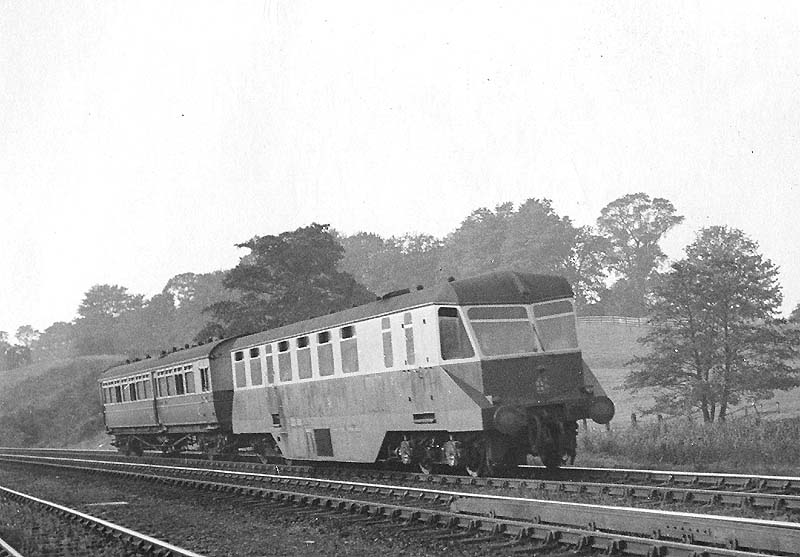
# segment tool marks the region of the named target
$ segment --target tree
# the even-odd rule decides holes
[[[79,316],[83,318],[108,317],[113,318],[118,317],[125,312],[142,308],[144,296],[129,294],[126,287],[115,285],[102,284],[92,286],[86,294],[78,309]]]
[[[505,232],[505,239],[501,246],[500,268],[539,273],[566,275],[571,269],[571,259],[578,230],[573,226],[569,217],[558,215],[552,207],[552,202],[546,199],[542,200],[533,198],[525,201],[509,219]]]
[[[121,286],[104,284],[92,286],[86,294],[78,309],[79,316],[75,321],[76,331],[76,340],[75,345],[79,354],[110,354],[119,352],[123,343],[118,330],[121,316],[129,312],[139,310],[143,307],[144,299],[142,295],[128,293],[127,288]]]
[[[223,283],[226,288],[237,290],[240,294],[237,300],[217,302],[207,308],[213,319],[198,335],[198,340],[211,336],[230,336],[254,332],[329,313],[373,300],[374,296],[350,275],[337,269],[344,250],[325,225],[315,223],[291,232],[254,238],[236,246],[249,249],[250,253],[242,257],[238,265],[226,273]]]
[[[658,244],[662,237],[671,229],[683,221],[685,217],[677,215],[673,204],[664,198],[651,198],[644,192],[626,195],[613,201],[603,208],[597,222],[599,234],[607,239],[609,248],[606,254],[605,265],[625,280],[630,290],[630,307],[625,308],[628,315],[642,315],[644,311],[644,300],[649,278],[666,257]]]
[[[760,399],[771,398],[775,389],[786,390],[800,385],[798,370],[792,366],[792,360],[797,357],[798,329],[776,316],[782,299],[777,279],[778,269],[758,252],[758,246],[740,230],[714,226],[700,230],[695,241],[686,248],[686,257],[672,265],[670,271],[659,276],[649,307],[650,330],[641,340],[650,350],[649,354],[634,359],[631,363],[638,367],[626,377],[625,386],[634,390],[651,387],[657,390],[656,408],[665,411],[700,409],[705,421],[724,420],[731,405],[740,402],[743,398]]]
[[[442,241],[430,235],[424,234],[407,234],[397,237],[383,238],[377,234],[361,232],[351,236],[338,236],[339,241],[344,248],[344,255],[340,263],[341,270],[349,273],[360,283],[372,291],[380,294],[403,288],[417,285],[430,286],[442,280],[440,265],[442,253]]]
[[[507,229],[514,212],[514,205],[510,201],[496,206],[494,211],[487,208],[480,208],[474,211],[461,223],[459,227],[445,239],[442,265],[445,276],[450,275],[463,278],[496,270],[501,262],[501,250],[506,238]]]
[[[18,341],[24,346],[30,348],[33,343],[38,339],[41,334],[40,332],[36,330],[30,325],[23,325],[17,328],[15,335]]]
[[[14,345],[6,349],[4,356],[5,358],[7,369],[14,369],[32,363],[32,355],[29,347],[22,345]]]
[[[51,360],[68,357],[73,355],[75,339],[75,327],[72,323],[60,322],[55,322],[47,328],[44,331],[31,346],[32,351],[36,354],[36,360]]]

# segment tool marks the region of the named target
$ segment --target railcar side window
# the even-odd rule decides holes
[[[403,325],[405,333],[406,355],[406,365],[413,365],[415,362],[415,354],[413,330],[412,313],[404,313],[404,323]]]
[[[381,319],[382,331],[383,350],[384,360],[384,365],[388,368],[393,366],[393,356],[392,341],[391,324],[389,316]]]
[[[312,377],[311,355],[308,336],[297,338],[297,352],[298,374],[300,379],[307,379]]]
[[[122,387],[118,385],[114,387],[115,401],[116,402],[123,402],[122,391]]]
[[[146,379],[143,383],[144,396],[143,398],[147,399],[151,398],[151,386],[150,379]]]
[[[317,333],[317,351],[319,371],[320,376],[330,376],[334,374],[333,346],[331,342],[331,333],[328,331]]]
[[[438,310],[441,351],[444,360],[474,357],[474,350],[470,341],[463,323],[456,307],[442,307]]]
[[[278,359],[279,375],[281,382],[291,381],[293,373],[292,369],[290,352],[289,351],[289,341],[283,341],[278,343]]]
[[[200,368],[201,387],[201,391],[206,392],[211,391],[211,386],[210,379],[209,368]]]
[[[234,353],[234,365],[235,383],[237,388],[241,388],[246,387],[246,378],[244,356],[244,351],[238,351]]]
[[[340,329],[340,344],[342,363],[342,372],[349,373],[358,372],[359,368],[357,342],[354,326],[347,326]]]
[[[250,360],[250,370],[251,384],[254,386],[263,385],[263,376],[260,355],[260,351],[258,347],[249,350]]]
[[[533,311],[539,336],[545,350],[578,349],[576,321],[571,300],[552,301],[533,305]]]
[[[274,384],[274,368],[272,352],[272,345],[267,345],[264,350],[266,358],[266,370],[267,380],[268,384]]]
[[[131,383],[128,385],[129,393],[129,397],[131,401],[135,401],[139,399],[138,398],[136,388],[136,383]]]
[[[467,314],[481,350],[485,356],[496,356],[536,352],[537,348],[533,328],[524,306],[484,306],[468,308]]]

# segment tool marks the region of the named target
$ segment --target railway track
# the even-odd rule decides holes
[[[191,488],[242,498],[254,504],[279,505],[307,505],[311,513],[340,511],[353,513],[356,520],[397,525],[406,530],[419,530],[421,535],[433,535],[472,544],[489,544],[497,547],[522,546],[516,549],[562,546],[575,550],[649,556],[686,556],[741,557],[767,553],[774,555],[795,555],[800,545],[800,524],[796,523],[616,506],[582,504],[423,487],[403,486],[201,467],[107,461],[98,459],[12,455],[0,455],[3,460],[99,472],[136,479],[170,484],[184,489]]]
[[[26,494],[0,485],[0,532],[6,531],[9,541],[0,540],[0,556],[42,555],[55,556],[146,556],[203,557],[193,551],[181,548],[139,532],[68,507]]]
[[[242,462],[152,458],[144,457],[134,462],[184,466],[191,462],[192,467],[208,467],[257,472],[276,471],[284,475],[311,475],[333,479],[350,479],[356,477],[369,481],[400,483],[407,485],[436,485],[443,488],[482,490],[491,489],[557,499],[604,500],[620,500],[639,505],[676,505],[707,510],[711,508],[742,508],[771,517],[795,518],[800,516],[800,478],[781,476],[670,471],[569,467],[554,473],[542,467],[521,467],[515,477],[491,478],[474,478],[462,475],[413,473],[392,471],[342,468],[314,468],[306,466],[271,466]],[[118,453],[110,451],[40,449],[10,449],[11,454],[35,454],[101,458],[110,461],[126,461]],[[8,455],[9,449],[0,449]]]
[[[503,477],[475,478],[452,474],[426,474],[417,472],[358,469],[358,473],[397,478],[404,477],[437,483],[469,483],[473,485],[499,485],[506,481],[512,487],[519,481],[536,480],[627,484],[632,485],[682,487],[693,487],[705,489],[800,495],[800,477],[771,475],[636,469],[598,468],[570,466],[553,472],[542,466],[519,466],[515,471]],[[169,462],[191,462],[199,466],[228,467],[235,469],[262,469],[275,467],[292,472],[336,474],[352,474],[354,469],[304,466],[272,465],[263,465],[251,459],[226,461],[222,460],[209,461],[198,458],[167,458],[154,453],[134,460]],[[74,455],[117,460],[128,459],[115,450],[32,448],[14,448],[0,447],[0,453],[29,454],[48,454],[56,456]]]

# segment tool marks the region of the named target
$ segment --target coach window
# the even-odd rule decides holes
[[[406,365],[413,365],[415,362],[415,353],[412,316],[411,313],[405,313],[403,326],[405,333],[406,355]]]
[[[191,394],[195,393],[195,381],[193,372],[189,367],[190,371],[187,371],[184,373],[185,391],[187,394]],[[188,369],[186,367],[185,366],[184,370]]]
[[[138,398],[136,388],[136,383],[131,383],[128,385],[129,393],[129,397],[131,401],[135,401],[139,399]]]
[[[209,368],[205,367],[206,368],[200,368],[201,387],[201,391],[206,392],[211,391],[211,386],[210,379]]]
[[[234,366],[236,387],[241,388],[246,387],[246,378],[244,358],[244,351],[238,351],[234,353]]]
[[[144,399],[146,398],[144,394],[144,382],[141,380],[134,382],[136,393],[137,400],[138,399]]]
[[[289,350],[289,341],[282,341],[278,343],[278,359],[279,375],[281,382],[287,382],[292,380],[292,375],[293,375],[291,363],[291,358]]]
[[[263,384],[263,379],[259,347],[249,349],[250,363],[250,368],[251,384],[255,386]]]
[[[175,395],[181,395],[185,394],[186,390],[185,391],[184,374],[180,373],[173,376],[175,384]]]
[[[333,350],[333,346],[331,342],[331,333],[328,331],[317,333],[317,349],[319,372],[320,376],[330,376],[334,374]]]
[[[167,376],[162,375],[158,378],[159,396],[165,397],[172,395],[170,383]]]
[[[384,364],[388,368],[393,366],[393,352],[392,345],[391,322],[389,317],[384,317],[381,321]]]
[[[442,307],[438,309],[440,341],[441,345],[441,355],[444,360],[474,357],[474,350],[468,337],[466,330],[456,307]]]
[[[355,330],[354,326],[347,326],[340,329],[340,342],[342,365],[342,371],[345,373],[351,373],[359,371],[357,342]]]
[[[274,384],[274,367],[272,353],[272,345],[266,345],[264,350],[266,357],[266,366],[267,384]]]

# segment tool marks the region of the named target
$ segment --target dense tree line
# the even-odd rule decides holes
[[[412,233],[386,238],[366,231],[346,236],[317,223],[277,235],[257,236],[236,246],[249,250],[234,269],[204,274],[184,273],[170,279],[161,292],[148,299],[119,285],[95,285],[86,292],[73,322],[56,322],[40,333],[29,327],[17,331],[18,346],[0,345],[14,365],[34,359],[54,359],[76,354],[121,354],[138,357],[213,337],[255,331],[364,302],[377,294],[418,285],[429,286],[453,276],[464,277],[490,271],[508,269],[565,275],[575,287],[580,312],[590,314],[643,315],[645,287],[664,257],[657,244],[666,232],[682,220],[670,202],[640,193],[617,199],[602,210],[595,227],[577,227],[569,217],[557,213],[548,199],[528,199],[517,207],[509,202],[471,212],[454,231],[442,238]]]

